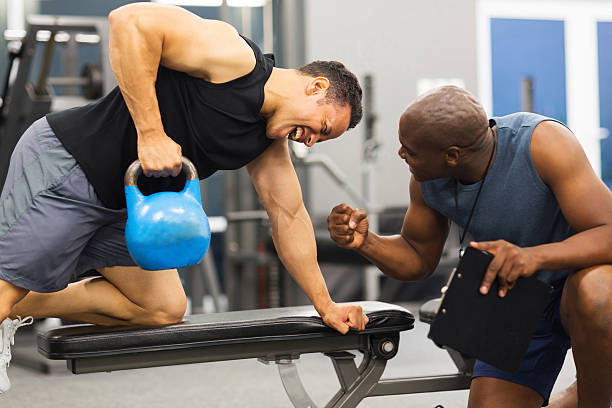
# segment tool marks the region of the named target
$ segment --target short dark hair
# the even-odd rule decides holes
[[[360,121],[362,117],[362,90],[359,84],[358,78],[341,63],[337,61],[314,61],[298,69],[299,72],[314,77],[324,77],[328,79],[330,83],[326,99],[341,105],[350,105],[351,111],[350,122],[348,128],[354,128]]]

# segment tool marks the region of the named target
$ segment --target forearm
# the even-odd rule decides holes
[[[396,279],[404,281],[411,281],[423,279],[430,275],[433,271],[436,265],[432,265],[428,264],[417,250],[404,239],[401,235],[389,236],[381,236],[369,231],[366,239],[363,244],[357,251],[359,253],[379,268],[384,274]]]
[[[272,234],[277,251],[280,258],[286,268],[310,300],[319,313],[330,303],[331,299],[324,280],[317,262],[316,253],[316,244],[312,224],[305,208],[302,206],[294,212],[279,208],[271,214]]]
[[[127,106],[137,129],[139,139],[149,133],[159,131],[163,129],[155,88],[155,83],[162,52],[163,36],[160,30],[151,30],[147,14],[133,8],[124,7],[114,11],[109,15],[110,27],[109,53],[111,66]]]
[[[608,226],[601,226],[584,231],[571,236],[564,241],[536,246],[527,249],[535,259],[538,270],[552,270],[581,269],[595,265],[608,264],[612,264],[612,251],[609,250],[612,245],[612,227]]]

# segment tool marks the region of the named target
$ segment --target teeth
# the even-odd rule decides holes
[[[301,127],[297,127],[293,130],[287,135],[288,139],[295,141],[299,141],[303,133],[303,129]]]
[[[295,140],[296,130],[297,129],[293,129],[292,131],[287,134],[287,138],[291,140]]]

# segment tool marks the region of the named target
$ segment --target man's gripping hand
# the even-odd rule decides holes
[[[176,176],[180,173],[182,166],[182,151],[181,146],[176,143],[162,131],[151,131],[146,134],[139,134],[138,139],[138,155],[144,175],[148,177],[159,177]]]
[[[516,280],[520,277],[527,277],[533,275],[539,268],[536,260],[529,248],[522,248],[503,240],[478,242],[469,243],[473,248],[491,253],[494,257],[491,261],[485,273],[480,289],[481,294],[487,294],[493,282],[497,279],[499,282],[499,288],[498,295],[503,298],[508,291],[514,287]]]
[[[366,325],[369,321],[368,317],[363,312],[362,307],[358,305],[342,304],[338,304],[331,302],[324,310],[319,311],[323,321],[325,324],[343,334],[346,334],[350,329],[359,330],[364,330]]]
[[[367,237],[369,224],[366,213],[364,209],[354,209],[347,204],[343,203],[333,208],[327,220],[328,224],[328,228],[331,238],[341,247],[349,249],[356,249],[361,247]]]

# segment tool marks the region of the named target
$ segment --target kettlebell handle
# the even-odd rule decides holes
[[[142,172],[141,162],[137,159],[130,165],[126,171],[124,178],[124,182],[125,186],[136,186],[138,177]],[[186,180],[198,180],[198,174],[196,168],[192,162],[184,156],[182,156],[182,171],[184,171],[186,175]]]

